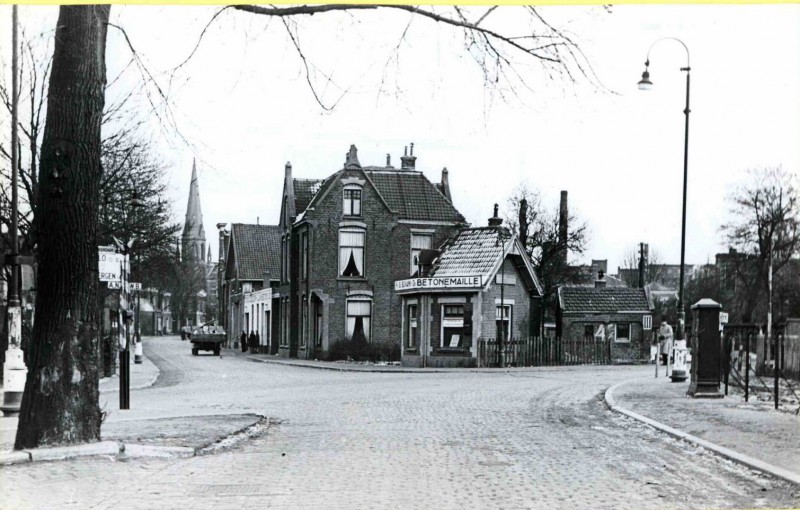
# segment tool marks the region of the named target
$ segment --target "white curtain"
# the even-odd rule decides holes
[[[341,231],[340,234],[340,255],[339,274],[343,274],[351,259],[355,262],[355,265],[359,275],[363,275],[363,258],[364,232]]]
[[[347,330],[346,334],[348,339],[351,339],[356,331],[356,326],[360,320],[363,331],[362,331],[367,340],[370,340],[371,320],[371,301],[347,301]]]

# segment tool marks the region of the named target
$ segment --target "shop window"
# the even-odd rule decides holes
[[[418,304],[408,304],[407,323],[407,339],[406,348],[416,348],[418,344]]]
[[[432,241],[432,236],[428,234],[417,234],[411,233],[411,245],[410,268],[410,274],[413,275],[418,271],[418,259],[421,251],[425,249],[431,249]]]
[[[624,343],[630,342],[631,338],[630,337],[630,323],[620,323],[615,325],[616,332],[615,341],[618,342],[626,342]]]
[[[372,302],[368,300],[356,299],[351,299],[347,301],[347,316],[346,333],[347,339],[356,342],[368,342],[370,339]]]
[[[362,191],[360,187],[351,186],[345,188],[343,192],[343,216],[361,216],[361,203]]]
[[[466,347],[466,343],[464,339],[464,304],[454,305],[446,304],[442,306],[442,348],[457,348]]]
[[[501,338],[507,341],[510,337],[512,321],[512,305],[496,306],[496,338]]]
[[[364,256],[365,232],[361,231],[344,230],[339,232],[339,275],[349,277],[364,277]]]

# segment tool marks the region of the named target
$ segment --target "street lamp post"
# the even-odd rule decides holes
[[[19,291],[20,275],[20,263],[18,229],[18,160],[19,156],[17,139],[18,95],[18,22],[17,5],[12,5],[12,89],[11,100],[12,104],[11,163],[12,182],[11,189],[10,249],[6,262],[11,267],[7,305],[8,327],[8,348],[5,354],[3,377],[4,394],[1,409],[6,416],[15,415],[19,413],[27,375],[21,344],[22,332],[22,311]]]
[[[685,341],[684,283],[685,275],[685,249],[686,227],[687,193],[688,163],[689,124],[690,104],[690,59],[688,47],[678,38],[669,37],[655,41],[648,50],[645,66],[645,70],[642,74],[642,79],[638,82],[639,90],[649,90],[654,85],[650,79],[649,69],[650,61],[650,52],[657,43],[666,40],[672,40],[678,42],[686,50],[686,66],[679,69],[686,73],[686,96],[684,112],[685,118],[685,125],[683,171],[683,196],[682,209],[680,269],[678,303],[678,323],[675,341]]]

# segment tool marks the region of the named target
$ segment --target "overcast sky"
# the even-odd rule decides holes
[[[586,55],[602,87],[579,77],[576,84],[559,77],[548,79],[536,63],[520,61],[519,69],[531,89],[504,101],[497,89],[485,86],[479,68],[464,51],[462,34],[441,24],[395,12],[363,12],[298,18],[301,47],[312,65],[313,79],[325,104],[338,102],[331,113],[320,108],[306,82],[305,70],[281,21],[228,10],[210,27],[193,57],[175,75],[168,92],[174,121],[151,123],[155,151],[168,167],[176,219],[183,220],[193,158],[197,159],[205,228],[216,258],[216,222],[277,223],[285,162],[292,162],[295,177],[322,178],[340,169],[350,143],[358,146],[361,165],[384,165],[387,152],[397,167],[405,145],[414,141],[418,167],[435,183],[447,166],[455,205],[472,224],[485,225],[495,201],[502,205],[521,183],[539,191],[546,207],[557,208],[560,190],[568,190],[570,211],[589,225],[590,239],[586,253],[572,260],[608,259],[611,273],[638,241],[649,242],[665,262],[679,262],[684,125],[685,51],[674,41],[659,42],[651,52],[652,92],[637,89],[648,47],[661,37],[679,37],[691,51],[692,78],[686,263],[704,263],[726,247],[718,228],[727,218],[726,196],[748,168],[780,165],[798,175],[800,165],[800,5],[701,6],[623,5],[605,9],[601,7],[539,7],[540,13],[553,24],[568,31]],[[163,87],[168,83],[167,72],[187,58],[216,7],[112,6],[112,21],[124,27],[146,65]],[[53,28],[57,7],[21,7],[19,16],[28,33]],[[111,28],[107,56],[110,81],[126,68],[131,54],[117,31]],[[519,17],[501,7],[491,15],[497,29],[519,23]],[[128,66],[115,88],[122,90],[141,79],[134,66]],[[10,61],[7,31],[3,29],[2,54],[5,65]],[[143,93],[137,106],[144,117],[153,111]],[[5,5],[1,22],[7,27],[10,8]]]

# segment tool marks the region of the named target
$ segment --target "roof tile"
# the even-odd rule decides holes
[[[623,311],[648,311],[649,307],[647,297],[644,289],[615,287],[562,287],[560,290],[564,312],[578,312],[609,313]]]
[[[232,233],[231,237],[238,262],[239,280],[262,280],[264,271],[269,271],[273,278],[280,274],[280,252],[282,229],[276,225],[258,225],[233,223],[232,228]]]

